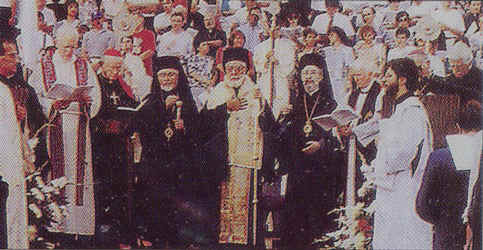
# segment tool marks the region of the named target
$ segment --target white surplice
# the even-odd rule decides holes
[[[289,104],[290,90],[289,92],[290,81],[295,68],[295,43],[290,40],[285,38],[275,40],[274,58],[278,61],[278,65],[274,66],[273,100],[272,111],[277,120],[281,110]],[[255,47],[255,51],[253,59],[256,72],[258,73],[257,82],[260,86],[261,91],[266,100],[269,100],[270,90],[270,67],[266,64],[267,60],[266,55],[272,48],[272,39],[270,38],[261,43]]]
[[[376,208],[374,220],[374,226],[373,249],[432,249],[432,227],[418,216],[415,209],[415,201],[430,152],[432,151],[432,134],[427,114],[423,104],[415,97],[410,97],[397,105],[395,111],[389,119],[380,120],[380,130],[377,155],[373,163],[376,175]],[[417,167],[413,174],[411,168],[411,163],[417,162]]]
[[[79,113],[79,104],[76,102],[72,102],[67,109],[61,111],[62,124],[63,146],[65,169],[64,171],[69,183],[66,187],[66,195],[68,203],[67,208],[67,216],[58,231],[72,234],[93,235],[95,226],[94,189],[92,166],[90,133],[89,122],[87,122],[86,137],[86,147],[84,159],[86,163],[83,184],[83,205],[79,206],[75,202],[76,192],[76,187],[75,187],[77,172],[76,162],[78,158],[77,147],[78,139],[79,116],[84,114]],[[55,68],[56,78],[55,84],[63,84],[75,87],[77,86],[75,65],[76,56],[68,61],[63,60],[56,52],[52,59]],[[49,115],[53,101],[44,97],[46,93],[42,79],[42,73],[40,69],[36,69],[29,81],[30,85],[34,88],[38,96],[45,115]],[[95,73],[88,64],[88,75],[87,86],[93,86],[89,94],[92,99],[92,103],[90,107],[89,117],[92,118],[98,113],[101,103],[100,87]],[[52,139],[49,134],[48,139],[49,146]]]
[[[8,240],[7,245],[9,249],[25,249],[29,247],[27,232],[27,210],[26,189],[23,166],[23,160],[21,148],[21,135],[20,128],[18,124],[15,110],[15,106],[10,89],[5,84],[0,82],[0,138],[2,138],[2,143],[0,143],[0,175],[9,186],[6,209],[7,215],[7,232]]]

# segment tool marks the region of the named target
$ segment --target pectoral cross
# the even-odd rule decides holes
[[[117,92],[112,92],[111,96],[110,97],[111,103],[115,105],[119,105],[120,99],[120,97],[115,93]]]

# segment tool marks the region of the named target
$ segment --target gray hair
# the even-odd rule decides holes
[[[473,58],[472,50],[464,43],[462,42],[457,42],[456,44],[452,46],[448,49],[447,56],[449,60],[457,60],[462,59],[463,63],[465,64],[469,64],[472,62]]]
[[[55,42],[57,43],[60,41],[65,41],[65,40],[73,38],[74,39],[77,41],[79,40],[79,35],[75,27],[69,24],[63,24],[56,30],[55,35]]]
[[[377,66],[374,62],[370,62],[366,60],[363,60],[359,58],[360,59],[355,60],[350,66],[351,70],[361,70],[368,73],[372,73],[379,72],[379,70]]]

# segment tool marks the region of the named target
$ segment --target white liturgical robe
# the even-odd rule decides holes
[[[20,128],[17,122],[17,117],[15,111],[15,106],[10,89],[5,84],[0,82],[0,138],[2,138],[2,143],[0,143],[0,175],[9,186],[9,190],[6,209],[7,217],[7,232],[8,240],[7,245],[9,249],[28,249],[27,222],[27,211],[26,188],[24,176],[22,151],[21,150],[21,135]]]
[[[60,154],[60,159],[63,160],[63,172],[68,180],[65,193],[68,202],[67,209],[67,215],[64,221],[56,231],[73,234],[90,235],[94,235],[95,219],[94,196],[94,187],[92,167],[90,132],[88,118],[86,125],[88,129],[80,130],[81,125],[80,118],[86,114],[80,112],[80,104],[74,101],[65,109],[60,111],[61,140],[56,142],[62,143]],[[56,81],[52,84],[64,84],[73,87],[77,87],[77,75],[75,67],[75,55],[71,60],[65,61],[56,52],[52,58],[52,60],[55,70]],[[37,69],[29,80],[30,85],[34,88],[39,98],[43,111],[46,116],[50,115],[53,102],[54,101],[45,97],[47,92],[42,76],[42,69]],[[87,79],[86,86],[93,86],[89,93],[93,101],[89,106],[89,118],[94,117],[99,110],[101,103],[100,89],[96,74],[88,64],[87,66]],[[52,148],[59,148],[56,144],[53,134],[49,130],[48,139],[49,155],[52,161],[60,161],[52,158]],[[84,144],[85,146],[84,150],[78,150]],[[83,163],[79,163],[78,160],[83,158]],[[83,164],[84,166],[79,168],[78,164]],[[81,131],[85,131],[84,135]],[[83,169],[83,173],[79,172]]]
[[[432,227],[418,216],[415,209],[415,201],[429,155],[432,150],[432,134],[427,114],[423,104],[415,97],[410,97],[396,106],[396,110],[391,117],[380,121],[380,130],[377,147],[377,156],[373,163],[375,167],[376,181],[376,208],[374,220],[374,226],[373,249],[432,249]]]
[[[279,62],[274,67],[274,82],[272,95],[273,97],[272,111],[276,119],[278,119],[281,109],[289,105],[290,91],[290,81],[295,68],[295,43],[285,38],[275,40],[274,58]],[[256,72],[260,75],[257,76],[257,82],[260,86],[261,91],[266,100],[269,100],[270,90],[270,68],[267,62],[266,54],[272,49],[272,39],[267,39],[256,47],[255,48],[254,59],[253,57]]]

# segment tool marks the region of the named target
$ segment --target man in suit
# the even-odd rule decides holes
[[[481,157],[482,140],[481,121],[481,104],[475,101],[470,101],[460,113],[458,123],[462,134],[446,136],[449,147],[437,150],[431,153],[418,195],[416,205],[417,213],[426,221],[434,225],[434,234],[433,249],[463,249],[467,245],[469,249],[481,249],[481,227],[479,193],[479,164]]]

